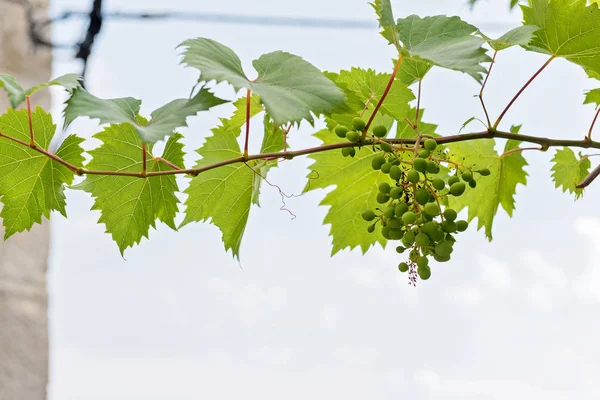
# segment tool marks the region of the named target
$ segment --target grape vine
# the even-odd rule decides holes
[[[430,279],[434,263],[449,262],[462,232],[475,222],[491,241],[493,220],[501,206],[512,217],[517,185],[527,185],[525,152],[557,148],[550,168],[556,187],[579,198],[600,173],[600,166],[593,167],[586,149],[600,149],[593,135],[600,111],[600,87],[586,92],[583,103],[596,105],[588,130],[578,139],[524,135],[516,125],[505,131],[499,128],[521,95],[556,58],[563,58],[581,67],[590,78],[600,79],[600,14],[597,2],[584,0],[532,0],[521,6],[523,24],[494,40],[458,17],[439,16],[394,18],[389,0],[375,0],[373,5],[382,33],[393,49],[394,68],[389,74],[358,68],[325,73],[300,57],[280,50],[263,55],[253,62],[258,78],[249,80],[235,51],[209,38],[194,38],[181,43],[183,64],[200,72],[190,97],[174,100],[153,111],[147,119],[139,114],[141,101],[134,98],[100,99],[81,87],[79,77],[72,73],[26,90],[10,75],[0,74],[0,86],[7,93],[11,106],[0,118],[0,200],[5,239],[30,228],[57,211],[66,217],[65,189],[84,190],[94,198],[94,207],[121,252],[139,243],[159,221],[176,230],[192,222],[210,222],[220,229],[225,248],[237,258],[251,208],[259,202],[261,184],[279,161],[307,155],[314,161],[306,191],[333,187],[320,204],[330,207],[324,222],[331,226],[332,252],[359,247],[365,253],[375,244],[394,247],[400,255],[397,268],[408,275],[409,283]],[[478,95],[487,129],[479,132],[439,135],[436,125],[425,122],[420,91],[429,71],[436,66],[468,74],[482,85]],[[524,83],[495,120],[488,114],[483,91],[503,50],[515,46],[547,56],[535,74]],[[56,128],[49,113],[38,107],[32,109],[30,95],[46,86],[61,86],[70,93],[64,111],[64,126],[81,116],[99,120],[105,129],[93,136],[102,143],[85,157],[80,136],[70,134],[54,152],[48,149]],[[176,129],[186,126],[187,118],[229,102],[214,95],[208,85],[226,82],[244,95],[234,101],[235,112],[216,126],[198,151],[200,158],[193,167],[184,165],[184,138]],[[315,118],[327,126],[314,134],[323,143],[318,147],[289,150],[286,137],[304,121],[314,126]],[[264,128],[260,153],[249,154],[250,124],[261,114]],[[187,186],[181,189],[175,175],[187,175]],[[162,154],[155,153],[154,143],[166,141]],[[177,195],[179,191],[187,195],[183,209]],[[497,140],[505,141],[503,152],[496,152]],[[183,221],[175,221],[183,210]]]

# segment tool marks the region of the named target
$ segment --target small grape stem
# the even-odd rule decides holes
[[[144,177],[146,177],[147,171],[147,148],[146,143],[142,143],[142,172],[141,176]]]
[[[400,55],[397,62],[396,61],[395,67],[392,73],[389,81],[383,93],[367,123],[365,127],[361,136],[361,142],[365,139],[368,131],[378,111],[383,103],[389,92],[394,81],[400,66],[403,60],[403,55]]]
[[[483,97],[484,90],[486,86],[487,82],[492,70],[493,66],[495,62],[498,51],[495,51],[493,55],[492,60],[488,69],[488,71],[485,78],[480,90],[479,96],[478,96],[484,112],[486,119],[487,123],[487,127],[490,128],[492,127],[491,122]]]
[[[500,156],[501,158],[506,156],[512,154],[519,152],[536,150],[539,151],[544,151],[544,147],[529,147],[525,148],[516,148],[505,152]]]
[[[422,79],[418,79],[418,86],[417,103],[415,120],[414,127],[415,130],[418,130],[419,117],[420,109],[421,95]]]
[[[158,162],[161,162],[167,165],[175,170],[183,170],[180,167],[161,157],[154,157],[154,160]]]
[[[588,134],[586,138],[591,141],[592,139],[592,133],[597,120],[600,114],[600,107],[598,107],[590,127],[589,130]]]
[[[30,137],[29,147],[34,148],[36,148],[33,128],[32,121],[32,114],[31,107],[30,96],[26,96],[26,101],[28,117],[28,123],[29,127]]]
[[[250,124],[251,102],[251,90],[247,88],[246,110],[246,127],[245,138],[244,151],[243,155],[244,159],[248,159],[249,133],[250,135]]]
[[[492,131],[497,129],[500,123],[508,111],[520,96],[525,90],[535,79],[550,63],[555,57],[553,54],[536,72],[523,86],[512,99],[505,108],[499,116],[491,130]]]
[[[368,108],[368,107],[375,96],[373,93],[366,102],[366,103],[360,115],[361,119],[363,117]]]

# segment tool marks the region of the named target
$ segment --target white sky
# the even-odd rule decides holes
[[[549,178],[550,154],[527,154],[530,186],[518,189],[517,210],[512,221],[501,211],[495,223],[493,244],[473,229],[461,236],[450,264],[434,266],[432,279],[413,289],[395,267],[400,260],[393,249],[372,251],[364,257],[357,252],[343,252],[330,259],[329,227],[320,225],[327,209],[317,206],[325,192],[314,192],[287,202],[297,220],[280,211],[279,193],[265,185],[261,207],[252,210],[241,251],[241,266],[223,251],[218,230],[213,225],[191,225],[176,233],[161,225],[142,245],[126,252],[126,262],[97,221],[100,213],[89,211],[93,201],[85,192],[68,192],[68,221],[54,214],[52,252],[49,279],[51,330],[51,367],[50,400],[225,399],[371,399],[583,400],[600,398],[600,346],[596,343],[600,328],[600,220],[597,203],[600,185],[594,185],[578,203],[554,188]],[[211,37],[235,49],[250,71],[251,61],[262,53],[280,49],[300,55],[324,70],[361,66],[387,72],[393,52],[374,31],[347,31],[174,22],[107,22],[95,48],[89,69],[88,88],[101,97],[133,96],[143,99],[145,113],[174,98],[186,96],[197,75],[179,66],[175,46],[185,39],[200,36]],[[578,68],[558,59],[530,88],[507,116],[504,124],[524,123],[523,132],[556,137],[581,138],[592,118],[593,108],[581,106],[584,90],[594,86]],[[373,18],[371,9],[364,0],[242,1],[201,2],[170,0],[169,9],[260,15],[341,18]],[[475,97],[477,83],[463,74],[436,69],[424,82],[423,102],[427,121],[438,123],[443,134],[455,134],[465,119],[482,115]],[[457,14],[472,22],[507,23],[506,31],[520,21],[519,13],[506,13],[508,0],[485,1],[471,14],[462,0],[392,1],[396,15]],[[526,79],[544,62],[544,57],[513,49],[500,54],[487,91],[490,110],[495,116]],[[220,117],[227,117],[232,108],[225,106],[191,120],[186,130],[188,161]],[[301,159],[283,165],[268,177],[289,193],[301,192],[309,160]],[[107,1],[106,9],[165,10],[165,2],[154,0]],[[78,37],[82,26],[69,22],[54,29],[54,38],[62,43]],[[56,54],[54,75],[80,71],[68,52]],[[306,126],[290,138],[294,149],[317,144]],[[88,138],[99,128],[85,119],[70,128]],[[88,2],[56,0],[54,11]],[[220,93],[231,98],[232,92],[223,86]],[[57,93],[56,116],[61,110]]]

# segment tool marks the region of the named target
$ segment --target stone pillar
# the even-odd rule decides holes
[[[36,225],[30,232],[17,234],[5,242],[0,238],[0,400],[45,400],[48,381],[48,332],[46,276],[49,241],[49,227],[47,222],[40,226]],[[2,1],[0,5],[0,72],[12,75],[25,87],[50,80],[52,55],[48,48],[34,47],[29,37],[25,11],[18,1]],[[32,97],[33,102],[41,105],[47,109],[50,105],[50,97],[46,89]],[[44,17],[49,0],[27,0],[35,8],[37,16]],[[0,112],[3,114],[8,104],[5,94],[0,92]],[[0,227],[0,237],[4,237],[4,231]]]

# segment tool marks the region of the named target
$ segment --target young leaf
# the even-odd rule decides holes
[[[51,86],[63,86],[67,91],[72,92],[75,88],[80,87],[80,82],[82,79],[79,75],[73,74],[67,74],[54,79],[46,83],[40,84],[27,90],[23,90],[16,80],[12,76],[4,74],[0,74],[0,87],[4,89],[7,94],[12,107],[16,108],[25,100],[26,96],[29,96],[43,88]]]
[[[449,145],[451,160],[472,168],[476,171],[483,168],[488,168],[492,175],[478,178],[476,188],[467,190],[462,196],[458,197],[449,196],[448,201],[449,205],[458,211],[468,207],[468,221],[478,218],[478,230],[485,226],[485,233],[488,239],[492,241],[492,231],[493,219],[501,205],[511,218],[516,206],[514,198],[518,184],[526,185],[528,175],[523,168],[528,165],[521,152],[515,152],[505,155],[498,155],[494,149],[495,141],[490,139],[456,143]],[[512,141],[506,144],[505,153],[517,147],[518,142]]]
[[[204,38],[196,38],[181,43],[178,47],[185,47],[182,63],[199,70],[201,74],[199,80],[208,82],[214,80],[218,83],[224,81],[229,82],[236,90],[247,88],[259,95],[267,111],[276,123],[280,125],[290,122],[297,123],[304,119],[313,124],[311,112],[315,114],[330,114],[345,103],[344,93],[318,69],[300,57],[281,51],[264,54],[252,63],[258,74],[257,80],[249,80],[242,69],[240,59],[231,49],[213,40]]]
[[[600,46],[596,45],[600,42],[600,11],[596,2],[586,6],[586,0],[530,0],[529,6],[522,6],[524,24],[535,25],[542,28],[535,32],[533,40],[525,47],[529,50],[564,58],[583,67],[590,74],[600,74]]]
[[[150,226],[155,228],[155,220],[160,220],[173,229],[176,229],[174,219],[178,209],[178,200],[174,193],[179,190],[174,175],[154,176],[145,178],[104,175],[87,175],[85,180],[75,187],[91,194],[95,200],[92,209],[101,211],[101,216],[98,222],[105,224],[106,230],[117,244],[122,255],[128,247],[139,243],[143,237],[148,238]],[[142,141],[134,128],[128,123],[110,125],[93,137],[103,142],[100,147],[89,152],[92,158],[85,168],[92,169],[127,172],[141,172],[143,164],[142,149]],[[162,158],[183,169],[183,147],[179,140],[183,137],[176,132],[167,142]],[[170,170],[174,169],[153,157],[152,152],[153,144],[147,146],[147,171],[152,172]]]
[[[367,232],[368,224],[362,219],[361,214],[365,209],[371,209],[377,205],[378,184],[385,181],[390,181],[388,177],[380,171],[374,171],[371,166],[372,159],[377,153],[366,147],[357,150],[355,157],[343,157],[338,151],[316,153],[309,156],[315,161],[309,169],[318,173],[318,179],[310,179],[305,190],[323,189],[335,185],[335,189],[329,192],[320,204],[330,207],[323,223],[331,225],[330,234],[333,243],[332,255],[345,248],[355,249],[358,245],[364,254],[372,246],[377,243],[385,246],[386,240],[377,229],[373,234]],[[321,130],[314,135],[326,144],[342,141],[328,130]],[[308,176],[314,176],[313,172]]]
[[[16,233],[31,229],[34,223],[42,223],[42,217],[50,218],[50,210],[56,210],[66,217],[64,189],[64,185],[70,185],[73,179],[73,172],[61,164],[30,148],[14,142],[4,137],[0,137],[0,200],[4,205],[0,214],[5,228],[5,239]],[[0,118],[0,131],[4,134],[28,143],[30,136],[27,110],[10,110]],[[32,114],[32,122],[36,145],[46,151],[54,135],[56,126],[52,122],[52,117],[38,106]],[[76,166],[81,166],[84,160],[83,151],[79,144],[84,140],[72,135],[66,138],[56,153],[59,157]]]
[[[177,99],[151,112],[151,119],[146,126],[141,126],[135,121],[140,109],[141,101],[130,97],[113,99],[101,99],[91,94],[82,88],[74,89],[73,95],[67,100],[64,114],[66,127],[76,118],[82,116],[99,119],[101,124],[115,124],[126,123],[133,127],[144,142],[153,143],[172,135],[177,127],[187,126],[186,117],[195,116],[198,112],[207,110],[215,106],[225,103],[226,101],[215,96],[206,89],[202,89],[193,97],[189,99]]]
[[[585,97],[584,104],[595,104],[597,109],[600,105],[600,88],[596,89],[594,89],[587,92]]]
[[[191,180],[190,185],[185,191],[188,196],[186,203],[185,218],[181,226],[187,225],[191,222],[210,221],[220,229],[226,250],[232,250],[233,255],[239,259],[240,245],[249,215],[253,195],[255,175],[253,169],[257,167],[257,161],[251,161],[246,163],[231,164],[203,172]],[[202,147],[196,151],[202,156],[194,168],[198,168],[222,161],[243,156],[237,140],[246,119],[245,109],[246,105],[246,98],[241,98],[234,103],[236,109],[233,116],[229,119],[221,119],[221,126],[212,130],[213,136],[208,137]],[[263,110],[261,106],[257,101],[251,101],[250,116],[254,116]]]
[[[497,39],[493,40],[481,33],[480,33],[489,44],[495,51],[501,51],[514,46],[525,46],[529,44],[533,38],[536,31],[540,29],[539,27],[531,25],[524,25],[513,29],[503,35]]]
[[[432,67],[433,65],[428,62],[409,57],[405,57],[402,62],[398,71],[397,75],[397,79],[406,85],[409,86],[418,81],[423,79]],[[397,61],[395,59],[394,63]]]
[[[473,35],[478,29],[456,17],[437,16],[422,18],[413,14],[406,18],[397,20],[400,38],[410,56],[442,67],[467,73],[480,82],[487,70],[480,64],[492,61],[486,54],[486,50],[482,46],[486,41],[480,37]]]
[[[591,167],[591,163],[588,157],[582,156],[580,152],[578,157],[570,148],[565,148],[557,150],[552,161],[555,165],[551,168],[553,172],[552,177],[555,183],[556,188],[561,188],[563,192],[567,191],[575,196],[575,199],[579,199],[583,194],[583,189],[576,188],[576,185],[586,178]]]
[[[377,14],[380,27],[383,29],[380,33],[391,44],[393,44],[399,51],[401,46],[399,40],[398,33],[396,27],[396,22],[394,18],[391,5],[390,0],[376,0],[371,4]]]

